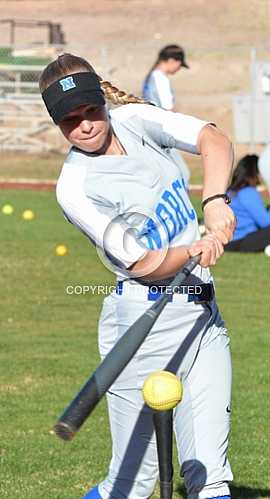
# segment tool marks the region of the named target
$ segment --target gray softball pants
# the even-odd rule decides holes
[[[167,305],[143,344],[135,356],[112,386],[107,396],[112,442],[112,456],[107,477],[98,487],[102,499],[146,499],[152,495],[158,476],[158,467],[156,443],[152,420],[152,412],[144,403],[141,390],[145,378],[156,370],[167,369],[175,373],[181,378],[183,385],[183,399],[174,411],[174,429],[179,461],[189,499],[203,499],[229,495],[228,483],[233,477],[227,457],[228,438],[230,425],[231,367],[229,337],[214,300],[209,304],[196,304],[188,301],[187,295],[174,295],[172,303]],[[99,347],[102,358],[108,353],[116,341],[126,330],[151,304],[147,299],[146,289],[142,286],[132,286],[125,282],[125,293],[120,297],[114,293],[105,299],[99,323]]]

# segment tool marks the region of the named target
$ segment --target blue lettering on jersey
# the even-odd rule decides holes
[[[185,226],[187,225],[188,221],[188,220],[181,208],[181,206],[178,200],[170,191],[166,190],[162,196],[163,199],[168,203],[176,217],[179,227],[178,233]]]
[[[142,232],[141,231],[140,240],[144,237],[146,238],[146,242],[145,243],[148,248],[152,250],[162,248],[162,243],[160,234],[158,228],[156,224],[153,220],[149,218],[146,222],[145,226]]]
[[[177,196],[181,202],[187,215],[190,220],[194,220],[196,218],[196,214],[189,200],[188,201],[190,206],[190,210],[188,207],[185,202],[180,193],[182,189],[186,190],[185,184],[183,179],[182,186],[179,181],[180,180],[177,180],[172,183],[172,187]]]
[[[160,249],[169,242],[183,230],[184,230],[190,221],[194,221],[196,218],[196,214],[188,198],[184,199],[182,194],[186,191],[184,181],[175,180],[171,185],[172,189],[170,190],[166,189],[163,193],[155,211],[159,224],[155,223],[155,221],[149,218],[147,221],[141,234],[141,237],[146,239],[145,245],[150,249]],[[165,229],[166,242],[162,236],[162,233]]]
[[[166,230],[167,234],[168,241],[170,241],[174,238],[177,233],[177,220],[175,220],[174,214],[170,212],[168,208],[162,203],[159,203],[155,211],[157,216],[159,220],[163,225]]]
[[[60,83],[64,92],[76,87],[76,85],[74,81],[72,75],[61,80],[60,80],[59,84]]]

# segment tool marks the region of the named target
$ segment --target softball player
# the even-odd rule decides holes
[[[190,68],[186,62],[185,53],[182,47],[175,45],[169,45],[161,49],[159,53],[156,61],[147,75],[143,83],[143,98],[153,103],[158,106],[168,110],[173,110],[175,106],[175,96],[169,80],[168,75],[172,75],[179,71],[183,67],[188,69]]]
[[[233,213],[226,203],[225,193],[232,166],[232,150],[229,140],[213,125],[193,117],[166,111],[144,103],[139,99],[120,91],[109,83],[101,81],[87,60],[66,53],[46,67],[40,78],[40,87],[45,104],[52,118],[72,145],[57,183],[57,199],[67,219],[76,226],[100,249],[113,267],[117,277],[116,290],[105,299],[99,322],[99,348],[103,359],[122,334],[160,295],[162,285],[167,284],[189,257],[201,253],[201,265],[196,268],[188,282],[190,286],[180,289],[175,293],[140,349],[112,386],[107,395],[112,441],[112,457],[108,473],[103,482],[86,494],[84,499],[145,499],[151,496],[157,479],[158,467],[155,437],[153,431],[151,410],[144,406],[141,391],[142,383],[150,373],[159,369],[168,369],[181,377],[184,388],[184,399],[174,412],[174,426],[180,463],[189,499],[202,498],[230,498],[228,484],[232,477],[227,451],[230,415],[231,369],[228,335],[215,301],[212,279],[208,266],[214,265],[223,252],[223,245],[231,240],[235,224]],[[202,156],[204,171],[203,202],[207,235],[200,239],[196,214],[188,197],[181,170],[169,155],[172,146]],[[115,104],[127,104],[108,113],[105,106],[104,93]],[[196,293],[196,284],[201,284],[201,293]]]

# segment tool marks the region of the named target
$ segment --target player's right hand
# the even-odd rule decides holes
[[[217,261],[222,255],[224,253],[224,249],[222,244],[219,238],[215,234],[209,233],[200,240],[196,241],[188,247],[188,252],[190,256],[195,256],[201,253],[201,257],[200,264],[202,267],[206,267],[215,265]]]

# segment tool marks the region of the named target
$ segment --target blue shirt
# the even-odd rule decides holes
[[[228,195],[232,198],[231,207],[236,217],[237,221],[236,230],[235,229],[233,240],[238,240],[243,238],[249,234],[265,227],[270,226],[270,212],[266,210],[261,196],[255,187],[249,186],[240,189],[236,194],[229,190]]]

